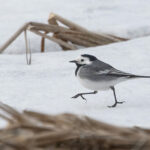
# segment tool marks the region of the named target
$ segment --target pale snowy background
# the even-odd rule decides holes
[[[18,39],[6,50],[4,54],[0,55],[0,100],[5,103],[10,105],[20,110],[26,109],[30,109],[43,112],[56,114],[62,112],[72,112],[78,114],[82,114],[90,116],[102,121],[119,125],[128,126],[139,126],[150,127],[150,79],[140,79],[122,83],[116,86],[116,89],[118,100],[126,100],[124,104],[112,109],[107,108],[107,105],[110,105],[114,103],[113,95],[112,91],[100,92],[96,95],[87,96],[88,102],[86,103],[81,99],[71,99],[72,96],[79,92],[84,92],[89,91],[82,87],[74,76],[74,72],[75,66],[67,62],[79,56],[78,55],[86,53],[95,55],[102,60],[111,64],[117,68],[124,71],[144,75],[150,75],[150,4],[150,0],[113,0],[109,1],[103,0],[37,0],[0,0],[0,46],[22,25],[26,22],[31,21],[35,21],[47,23],[47,19],[50,12],[54,12],[75,22],[93,31],[100,32],[109,33],[123,37],[132,38],[133,40],[126,42],[112,44],[105,46],[74,51],[62,52],[59,46],[53,42],[47,41],[46,48],[46,53],[43,54],[39,53],[40,49],[40,38],[33,34],[29,34],[30,38],[31,48],[33,52],[31,66],[26,66],[25,55],[25,51],[23,35]]]

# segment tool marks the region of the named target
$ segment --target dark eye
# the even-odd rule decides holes
[[[83,60],[85,59],[81,59],[81,62],[85,61]]]

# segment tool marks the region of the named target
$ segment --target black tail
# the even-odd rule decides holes
[[[137,75],[124,72],[119,71],[117,72],[112,72],[107,74],[109,75],[119,77],[133,78],[150,78],[150,76]]]
[[[136,75],[132,75],[128,77],[133,78],[150,78],[150,76],[146,76]]]

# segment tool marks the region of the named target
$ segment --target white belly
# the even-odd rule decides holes
[[[119,83],[120,82],[125,81],[125,78],[120,78],[119,80],[107,81],[99,81],[101,82],[97,81],[93,81],[85,79],[82,79],[78,77],[79,82],[86,88],[92,90],[97,91],[102,90],[106,90],[110,89],[110,87],[115,85]]]

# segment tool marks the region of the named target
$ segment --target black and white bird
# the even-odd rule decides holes
[[[136,75],[124,72],[116,69],[110,65],[106,63],[99,60],[94,56],[86,54],[83,54],[77,59],[69,62],[74,63],[75,63],[77,67],[75,71],[75,75],[83,86],[88,89],[93,90],[93,92],[85,93],[79,93],[71,98],[76,98],[80,97],[85,100],[86,100],[83,95],[94,94],[96,94],[98,91],[112,89],[115,101],[115,103],[111,106],[107,106],[110,107],[115,107],[118,105],[116,104],[121,104],[125,102],[123,101],[117,101],[117,99],[115,89],[115,85],[123,81],[130,80],[128,79],[143,78],[150,78],[150,76],[146,76]]]

